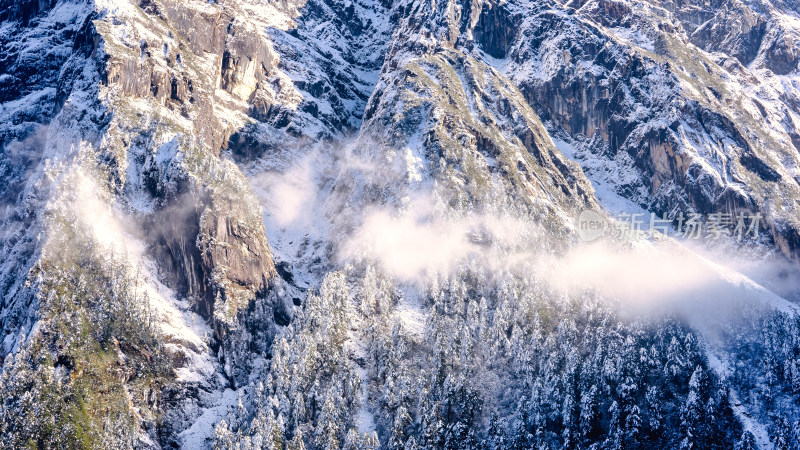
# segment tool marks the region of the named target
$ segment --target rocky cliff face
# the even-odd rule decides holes
[[[3,249],[12,262],[4,267],[4,302],[3,325],[7,354],[15,345],[13,337],[23,329],[30,330],[45,295],[33,277],[77,268],[67,261],[62,268],[45,258],[48,241],[37,238],[59,232],[45,210],[72,184],[74,171],[104,193],[99,204],[78,195],[73,206],[89,224],[108,207],[121,221],[108,229],[88,229],[90,243],[112,239],[110,251],[122,252],[125,264],[142,265],[144,257],[158,263],[148,275],[160,279],[211,325],[220,338],[236,328],[236,313],[258,297],[265,298],[275,271],[259,208],[245,177],[233,162],[218,158],[233,133],[242,126],[248,110],[246,101],[274,66],[269,42],[249,22],[237,22],[228,10],[180,4],[99,4],[84,2],[33,3],[4,5],[4,48],[10,48],[3,65],[3,141],[4,203],[10,205],[4,218],[9,230]],[[176,369],[184,368],[201,348],[177,335],[166,339]],[[87,252],[66,242],[60,252],[75,253]],[[144,269],[137,267],[131,275],[136,283]]]
[[[335,257],[360,225],[358,212],[378,205],[408,211],[410,199],[429,194],[449,217],[523,215],[550,237],[546,245],[563,251],[575,242],[573,219],[584,208],[602,209],[594,190],[599,185],[649,211],[675,219],[679,213],[760,212],[767,246],[798,262],[800,249],[800,5],[790,1],[566,1],[490,0],[402,1],[206,1],[0,0],[0,217],[3,226],[0,274],[1,359],[8,381],[29,376],[42,386],[57,386],[46,416],[64,432],[40,426],[30,404],[18,400],[30,386],[16,383],[4,408],[2,434],[14,437],[7,445],[77,442],[96,447],[104,436],[125,447],[189,446],[219,421],[231,389],[251,385],[273,356],[273,340],[290,328],[308,292],[314,292],[326,273],[344,265]],[[328,155],[339,174],[319,181],[334,200],[320,208],[335,234],[316,240],[265,228],[262,203],[254,192],[263,171],[282,171],[315,152]],[[276,258],[266,236],[281,236]],[[276,201],[291,204],[298,193],[290,190]],[[109,386],[100,395],[86,387]]]
[[[246,181],[236,167],[217,158],[238,125],[236,114],[244,115],[248,108],[240,102],[249,96],[272,64],[267,41],[247,38],[247,27],[237,30],[230,14],[169,4],[133,5],[129,8],[87,4],[10,6],[5,37],[16,52],[7,56],[5,96],[19,100],[7,103],[6,140],[22,142],[36,130],[50,138],[69,127],[75,141],[57,145],[69,146],[83,140],[96,147],[98,164],[109,173],[109,182],[122,207],[136,215],[141,222],[155,222],[154,238],[163,241],[158,251],[166,250],[169,264],[183,268],[172,273],[185,291],[206,299],[206,314],[217,291],[232,295],[235,286],[263,294],[274,271],[255,198],[249,192]],[[31,144],[27,154],[33,167],[48,157],[65,157],[34,146],[47,146],[49,142],[41,138]],[[43,111],[24,99],[32,94],[51,107]],[[24,33],[60,41],[56,47]],[[16,163],[9,151],[6,155],[8,171]],[[251,62],[242,62],[240,52],[247,52]],[[90,85],[91,90],[81,91],[80,81]],[[37,55],[37,51],[46,49],[52,53]],[[9,190],[8,199],[19,193]],[[229,112],[220,115],[215,108]],[[75,115],[69,108],[80,109]]]
[[[796,33],[795,23],[780,10],[770,6],[761,14],[742,3],[709,4],[699,8],[672,4],[632,5],[622,2],[571,2],[566,14],[542,8],[508,45],[512,53],[500,64],[550,126],[551,132],[579,150],[584,160],[599,158],[598,176],[609,181],[617,192],[652,211],[673,216],[678,211],[718,212],[761,211],[766,219],[765,227],[788,257],[797,258],[797,224],[793,205],[797,196],[795,130],[795,90],[790,73],[797,73],[797,62],[786,61],[782,69],[768,67],[779,60],[765,55],[777,51],[778,43],[757,32],[758,23],[774,20],[771,33]],[[510,23],[529,10],[508,5]],[[629,179],[618,174],[633,170],[638,175]],[[542,63],[533,71],[530,60]],[[739,25],[733,27],[727,22],[736,20]]]

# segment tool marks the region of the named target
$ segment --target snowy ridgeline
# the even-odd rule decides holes
[[[740,28],[703,9],[624,2],[584,2],[582,8],[523,0],[467,8],[450,2],[169,2],[159,0],[26,5],[1,14],[0,39],[15,57],[1,60],[2,142],[0,206],[5,206],[0,286],[3,290],[3,369],[0,379],[0,447],[365,448],[798,448],[800,438],[800,337],[793,264],[778,264],[774,244],[791,252],[797,170],[797,79],[792,40],[800,30],[796,13],[763,6],[769,24],[747,12]],[[711,250],[668,239],[646,239],[624,247],[614,243],[576,244],[573,209],[588,205],[610,215],[718,205],[726,199],[765,208],[769,236],[750,249],[730,240]],[[273,263],[277,274],[263,293],[248,284],[248,262]],[[161,220],[182,232],[174,242],[151,234]],[[262,218],[270,249],[242,236],[254,228],[263,240]],[[199,216],[171,217],[170,201]],[[238,216],[220,208],[245,198]],[[741,29],[748,37],[713,34],[729,28]],[[191,184],[199,201],[175,193]],[[746,55],[751,36],[764,43]],[[260,198],[264,217],[249,199]]]

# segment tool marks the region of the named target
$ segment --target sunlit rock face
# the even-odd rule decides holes
[[[226,442],[225,427],[217,427],[240,395],[255,404],[272,402],[317,426],[335,402],[252,397],[280,385],[270,368],[318,342],[295,336],[307,321],[327,323],[325,337],[336,344],[325,357],[307,356],[308,368],[323,360],[325,376],[363,382],[362,410],[336,419],[366,433],[371,424],[380,443],[398,449],[423,428],[423,418],[406,419],[392,403],[393,422],[363,418],[392,402],[375,396],[389,375],[367,371],[365,344],[354,344],[368,318],[353,319],[347,337],[343,318],[306,311],[307,302],[337,306],[339,285],[355,286],[374,273],[339,257],[360,229],[364,212],[381,206],[399,214],[418,214],[433,230],[471,220],[489,229],[487,217],[528,221],[548,238],[535,243],[555,255],[575,245],[573,221],[581,210],[604,208],[595,192],[598,185],[641,209],[671,218],[690,213],[761,213],[762,245],[796,262],[800,257],[800,5],[793,1],[562,1],[495,0],[343,1],[0,0],[0,326],[9,402],[0,406],[0,434],[11,447],[79,442],[84,446],[168,448]],[[289,172],[305,160],[315,161],[313,178],[303,180],[318,196],[291,215],[325,219],[293,235],[291,221],[275,221],[260,191],[266,173]],[[486,408],[533,434],[530,407],[497,397],[485,401]],[[302,437],[302,419],[282,430],[314,449],[344,444],[346,428]],[[556,433],[540,441],[552,445],[588,445],[612,419],[604,411],[576,443]],[[245,436],[257,415],[249,404],[225,425]],[[331,388],[320,377],[314,389],[340,393],[355,412],[356,383]],[[470,249],[490,247],[503,240],[484,230],[466,233]],[[304,195],[291,180],[271,204],[291,205]],[[497,309],[502,303],[472,287],[461,291]],[[48,405],[40,421],[32,411],[39,403]],[[779,377],[800,377],[794,364]],[[399,287],[385,297],[410,296]],[[414,313],[401,318],[422,328]],[[436,206],[420,213],[421,198]],[[758,443],[776,441],[771,430]],[[727,409],[719,423],[734,420]],[[490,421],[476,412],[475,424]],[[499,335],[514,336],[510,324]],[[337,271],[352,271],[341,282]],[[39,395],[20,400],[27,390]]]
[[[613,161],[608,167],[638,174],[630,177],[607,174],[619,193],[658,213],[690,209],[705,213],[714,211],[761,210],[767,218],[766,226],[779,246],[792,258],[797,258],[797,218],[777,203],[795,204],[797,196],[796,163],[796,89],[790,73],[797,73],[797,62],[787,62],[783,69],[769,68],[779,60],[766,55],[776,50],[777,41],[766,37],[767,22],[772,34],[796,34],[796,24],[781,6],[750,7],[740,2],[721,2],[701,6],[674,4],[630,4],[626,2],[571,2],[566,14],[544,7],[519,32],[515,46],[503,67],[548,125],[554,136],[564,136],[586,158]],[[529,60],[541,61],[542,65],[531,71]],[[509,16],[515,8],[508,4]]]

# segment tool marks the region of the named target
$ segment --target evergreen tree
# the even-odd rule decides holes
[[[748,431],[744,431],[735,446],[733,450],[757,450],[758,448],[757,444],[754,437],[752,433]]]
[[[496,413],[497,412],[492,412],[489,425],[488,434],[484,447],[491,450],[504,450],[509,446],[501,423]]]

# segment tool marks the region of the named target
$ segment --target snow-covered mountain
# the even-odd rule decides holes
[[[794,1],[682,1],[306,0],[0,0],[0,363],[0,448],[406,448],[800,448],[800,92],[800,4]],[[629,242],[611,239],[586,244],[576,219],[586,210],[616,229],[632,214],[662,218],[666,234],[646,233]],[[703,242],[685,238],[686,216],[728,220],[720,238]],[[743,216],[751,218],[746,239],[731,231]]]

